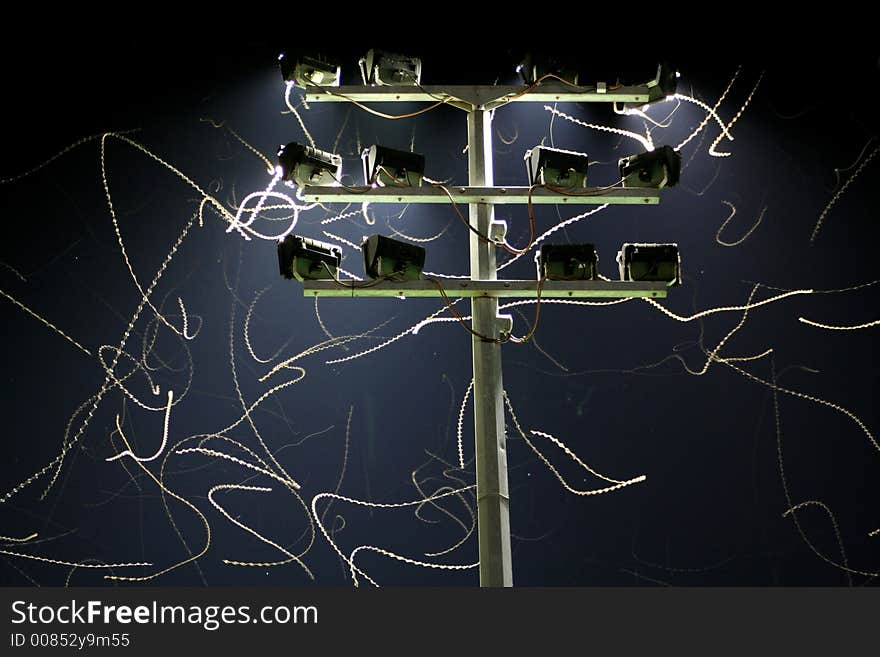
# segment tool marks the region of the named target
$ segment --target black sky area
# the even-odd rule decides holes
[[[739,67],[740,75],[718,113],[729,122],[764,73],[753,100],[718,148],[733,155],[717,159],[706,153],[720,130],[714,121],[683,149],[682,183],[662,193],[659,207],[612,207],[554,235],[559,241],[595,243],[603,274],[615,276],[614,254],[622,242],[678,242],[685,280],[662,305],[679,314],[745,303],[757,282],[756,301],[790,289],[837,290],[877,282],[878,217],[873,193],[880,181],[880,156],[867,163],[830,210],[814,243],[809,238],[823,209],[878,144],[880,50],[854,32],[767,39],[762,29],[690,41],[664,26],[650,50],[635,38],[522,36],[517,22],[482,45],[460,31],[371,38],[352,24],[336,42],[296,32],[267,39],[199,32],[80,33],[0,46],[4,66],[0,179],[23,174],[83,137],[121,130],[228,204],[266,188],[265,165],[218,123],[223,122],[271,160],[278,145],[305,138],[286,108],[277,54],[302,49],[339,59],[345,82],[358,81],[354,62],[371,46],[421,56],[424,83],[514,83],[513,66],[527,49],[576,59],[582,81],[650,78],[662,58],[682,71],[678,90],[713,105]],[[605,308],[543,307],[535,345],[504,345],[504,383],[523,428],[552,433],[600,473],[622,480],[645,473],[647,481],[599,496],[572,496],[526,445],[508,418],[514,582],[526,586],[874,586],[880,570],[878,492],[877,328],[831,332],[800,323],[798,316],[837,326],[880,320],[880,283],[845,292],[797,295],[755,309],[720,353],[724,358],[774,353],[750,362],[713,363],[704,376],[694,376],[711,349],[743,318],[740,310],[680,323],[638,301]],[[350,572],[319,532],[303,558],[315,580],[300,566],[236,567],[223,560],[268,562],[285,556],[227,520],[207,499],[208,489],[223,484],[271,487],[273,492],[216,493],[230,515],[298,554],[310,543],[306,506],[322,491],[386,503],[419,499],[411,474],[430,492],[473,483],[473,464],[456,472],[456,423],[470,375],[470,341],[460,326],[443,322],[349,363],[325,365],[379,342],[370,338],[306,357],[306,378],[266,400],[253,415],[264,441],[301,487],[302,503],[276,482],[230,462],[196,453],[169,457],[166,485],[196,506],[213,528],[206,555],[148,582],[157,585],[350,586]],[[104,194],[97,140],[91,140],[27,177],[0,185],[5,234],[0,244],[0,289],[90,349],[89,357],[6,298],[0,299],[4,336],[0,496],[14,490],[57,456],[71,415],[102,386],[99,346],[118,344],[141,298],[122,259]],[[185,344],[144,309],[126,348],[136,354],[155,331],[150,363],[163,394],[153,397],[142,375],[131,378],[134,397],[164,407],[165,390],[188,391],[170,413],[171,442],[225,427],[243,414],[231,372],[230,349],[242,396],[250,403],[294,372],[259,381],[270,366],[253,360],[243,336],[246,316],[255,355],[278,362],[328,338],[297,282],[280,279],[272,241],[243,241],[208,211],[203,228],[193,225],[150,298],[178,322],[180,296],[201,332]],[[170,499],[171,526],[159,488],[131,462],[107,463],[117,413],[142,454],[159,445],[164,411],[146,412],[114,388],[101,402],[44,500],[52,469],[0,504],[0,537],[25,537],[36,531],[45,543],[0,543],[0,585],[132,585],[103,579],[107,572],[40,562],[20,554],[65,561],[150,562],[154,566],[112,569],[115,575],[147,576],[200,551],[205,529],[191,508]],[[198,205],[198,193],[151,159],[116,140],[107,140],[107,177],[127,251],[142,287],[152,280]],[[358,180],[357,146],[378,143],[425,153],[430,177],[466,181],[465,115],[448,106],[409,121],[384,121],[340,103],[314,103],[302,116],[322,148],[338,143],[345,173]],[[473,497],[432,506],[383,511],[334,502],[323,517],[345,554],[366,544],[421,561],[460,565],[476,562],[476,534],[447,555],[427,556],[458,544],[470,528]],[[572,124],[532,103],[499,108],[495,118],[496,184],[525,185],[522,153],[540,142],[590,153],[592,185],[613,183],[616,159],[640,150],[636,142]],[[355,243],[371,232],[429,236],[427,270],[466,273],[466,231],[446,207],[400,209],[375,209],[375,227],[358,217],[322,226],[323,210],[301,214],[295,233],[328,241],[324,228]],[[434,300],[321,300],[321,320],[334,336],[363,333],[393,337],[440,307]],[[477,570],[433,570],[408,565],[365,550],[356,563],[382,585],[475,586]],[[606,483],[582,470],[549,442],[534,442],[574,489],[598,488]],[[644,133],[644,124],[603,107],[569,104],[558,108],[579,119]],[[653,128],[656,143],[679,143],[706,115],[697,106],[683,102],[670,128]],[[515,244],[528,240],[525,209],[504,209]],[[540,232],[588,207],[538,210]],[[268,458],[246,421],[228,434]],[[733,241],[762,221],[742,243],[728,248],[715,239],[732,206],[737,212],[721,236]],[[531,254],[507,271],[513,278],[535,275]],[[517,332],[523,333],[533,316],[533,305],[513,312]],[[473,453],[470,406],[463,416],[465,456]],[[364,275],[356,253],[346,247],[345,269]],[[672,106],[664,102],[648,112],[660,122]],[[216,440],[212,449],[250,458]],[[796,524],[785,511],[800,503]],[[266,221],[269,233],[286,224]]]

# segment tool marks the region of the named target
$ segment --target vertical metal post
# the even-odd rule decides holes
[[[475,446],[480,585],[486,587],[512,586],[512,575],[506,442],[502,389],[501,345],[472,337],[473,354]],[[475,108],[468,112],[468,171],[470,186],[493,186],[492,116],[490,111]],[[470,231],[470,263],[472,280],[497,280],[497,273],[494,247]],[[485,336],[497,336],[497,298],[472,298],[472,324],[475,331]],[[484,235],[489,235],[489,225],[494,216],[494,207],[488,204],[470,203],[470,223]]]

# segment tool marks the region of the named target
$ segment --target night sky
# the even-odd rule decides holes
[[[470,336],[452,321],[429,325],[363,357],[334,364],[399,335],[441,307],[439,299],[320,299],[305,299],[300,283],[280,278],[274,241],[242,238],[214,210],[193,221],[203,195],[162,164],[115,136],[105,140],[105,174],[121,238],[138,284],[126,266],[102,181],[100,138],[87,140],[38,170],[19,178],[80,139],[120,130],[230,209],[271,180],[264,162],[246,144],[273,161],[278,144],[307,141],[286,106],[276,56],[290,41],[246,39],[209,48],[205,37],[171,36],[157,49],[154,36],[118,35],[97,41],[67,37],[20,58],[6,78],[0,193],[6,234],[0,244],[4,429],[0,462],[0,583],[7,585],[129,585],[103,576],[148,577],[202,553],[210,525],[211,545],[199,558],[146,581],[155,585],[351,586],[349,569],[310,522],[312,498],[325,491],[379,504],[404,502],[474,484],[473,460],[459,470],[456,430],[471,368]],[[754,308],[699,376],[713,350],[744,317],[740,309],[679,322],[639,299],[605,307],[545,304],[533,342],[503,346],[504,384],[523,429],[552,434],[600,474],[623,481],[644,474],[646,481],[598,496],[568,493],[507,420],[514,583],[525,586],[875,585],[878,560],[880,416],[876,402],[878,327],[829,331],[798,320],[849,327],[880,320],[876,248],[880,231],[870,193],[880,184],[876,111],[880,86],[880,52],[866,48],[780,49],[758,55],[670,45],[659,50],[542,45],[578,58],[582,82],[650,79],[662,57],[680,69],[679,92],[713,105],[738,74],[718,112],[727,124],[756,91],[714,156],[709,152],[721,129],[713,119],[682,148],[682,183],[662,193],[659,207],[612,206],[555,233],[551,241],[596,244],[601,274],[616,278],[615,254],[623,242],[675,242],[680,248],[684,280],[661,305],[680,316],[727,306],[759,301],[793,290],[812,290]],[[316,512],[345,556],[364,544],[422,562],[461,566],[477,561],[473,491],[416,507],[382,509],[320,499]],[[387,121],[342,103],[301,105],[301,90],[292,98],[319,147],[341,154],[346,183],[360,184],[359,148],[375,143],[425,154],[428,177],[466,183],[465,113],[447,106],[410,120]],[[523,152],[540,143],[590,154],[590,185],[615,183],[618,158],[644,150],[635,139],[576,125],[532,102],[499,108],[494,118],[495,184],[526,185]],[[427,271],[467,274],[467,230],[445,206],[379,207],[326,225],[320,221],[359,208],[338,206],[301,213],[295,233],[334,243],[322,230],[356,244],[371,233],[427,240]],[[519,46],[502,39],[487,47],[410,37],[375,41],[362,34],[337,44],[298,43],[342,60],[344,83],[359,81],[354,63],[371,46],[422,56],[424,83],[513,83]],[[582,121],[651,135],[656,145],[682,143],[706,115],[695,103],[668,101],[646,111],[655,125],[600,105],[560,104],[557,109]],[[476,586],[477,569],[429,569],[360,549],[354,562],[381,585]],[[543,437],[531,439],[573,489],[607,486]],[[129,458],[105,461],[122,450],[116,417],[137,454],[152,455],[161,445],[168,390],[174,391],[167,446],[156,460],[143,464],[169,492]],[[360,337],[298,358],[305,377],[267,396],[243,419],[243,412],[272,387],[302,376],[293,368],[264,377],[275,365],[329,339],[327,335]],[[498,207],[515,245],[529,240],[525,206]],[[538,233],[590,207],[536,208]],[[287,229],[284,211],[270,211],[254,225],[269,236]],[[502,273],[509,278],[534,278],[531,253]],[[21,556],[94,565],[150,562],[149,566],[77,569]],[[474,454],[471,404],[463,413],[464,458]],[[512,309],[517,335],[527,332],[535,306]],[[302,487],[297,492],[240,461],[288,475]],[[360,253],[344,245],[344,269],[363,277]],[[113,359],[126,392],[112,384],[94,404]],[[146,290],[161,271],[145,305],[127,332]],[[391,113],[418,110],[415,104],[377,107]],[[193,340],[181,338],[183,304]],[[305,564],[235,565],[285,561],[290,553]],[[58,328],[54,331],[9,298]],[[260,541],[241,524],[281,547]]]

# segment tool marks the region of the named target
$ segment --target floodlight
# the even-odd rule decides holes
[[[644,187],[657,189],[675,186],[679,181],[681,165],[681,155],[671,147],[666,145],[651,151],[619,159],[620,174],[624,187]]]
[[[375,184],[382,186],[406,186],[417,187],[421,185],[425,167],[425,158],[421,154],[404,151],[400,151],[377,145],[373,145],[362,152],[365,184],[369,186]]]
[[[286,181],[293,181],[300,186],[310,185],[327,186],[338,186],[341,173],[342,161],[339,155],[323,151],[293,142],[279,147],[277,154],[279,165],[282,171],[282,179]]]
[[[661,100],[676,93],[679,75],[675,68],[671,66],[666,62],[661,62],[658,66],[657,72],[655,78],[647,83],[649,90],[649,102]]]
[[[424,248],[407,242],[398,241],[379,234],[363,239],[362,248],[366,275],[373,279],[386,278],[397,281],[420,280],[424,264],[426,252]]]
[[[523,59],[517,67],[516,71],[526,85],[532,85],[545,76],[549,74],[557,76],[561,79],[576,85],[578,81],[577,66],[567,58],[551,57],[536,55],[529,53]]]
[[[307,280],[336,279],[342,255],[341,247],[291,234],[278,243],[278,257],[280,272],[283,277],[288,280],[295,278],[300,281]]]
[[[663,244],[627,243],[622,246],[617,256],[621,280],[626,281],[643,281],[666,282],[671,286],[681,284],[681,261],[678,246],[674,244]]]
[[[589,161],[587,154],[542,146],[537,146],[525,152],[525,158],[529,181],[531,185],[541,184],[569,188],[586,186],[587,172]]]
[[[363,78],[366,84],[378,85],[415,86],[419,85],[421,73],[421,62],[419,58],[394,54],[387,52],[371,49],[364,57],[359,60],[359,64]]]
[[[279,63],[283,79],[287,82],[292,82],[299,86],[304,88],[310,85],[329,86],[338,87],[340,83],[340,65],[319,57],[315,58],[306,56],[293,57],[282,53],[279,57]]]
[[[647,103],[625,103],[624,106],[629,109],[641,108],[644,109],[648,104],[664,100],[676,93],[679,75],[675,68],[665,62],[661,62],[658,66],[656,75],[653,79],[643,84],[648,88],[648,98]]]
[[[598,276],[598,257],[594,245],[590,244],[543,244],[535,256],[538,280],[596,280]]]

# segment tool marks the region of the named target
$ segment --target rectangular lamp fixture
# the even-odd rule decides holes
[[[670,286],[681,285],[681,261],[678,246],[674,244],[661,244],[627,243],[622,246],[617,256],[621,281],[642,281],[665,282]]]
[[[596,280],[598,276],[598,256],[593,244],[543,244],[535,256],[538,279],[555,280]]]
[[[666,145],[652,151],[638,154],[620,159],[619,164],[620,174],[624,187],[662,188],[675,186],[679,182],[681,166],[681,155],[671,147]]]
[[[679,74],[676,69],[671,66],[666,62],[661,62],[658,66],[656,77],[645,85],[649,88],[649,102],[661,100],[676,93]]]
[[[649,104],[661,101],[676,94],[679,75],[678,71],[666,62],[661,62],[658,66],[656,75],[653,79],[643,84],[648,88],[648,99],[646,103],[625,103],[624,107],[631,109],[644,108]]]
[[[286,145],[280,146],[277,153],[278,163],[282,170],[282,179],[286,181],[294,181],[297,185],[338,186],[341,175],[342,160],[339,155],[323,151],[293,142]]]
[[[342,252],[339,246],[321,242],[291,234],[278,243],[278,257],[280,272],[285,279],[314,280],[334,279],[338,277],[338,268],[341,262]]]
[[[359,60],[359,64],[363,78],[366,84],[374,85],[409,86],[418,86],[420,82],[421,70],[421,62],[419,58],[394,54],[378,50],[371,49]]]
[[[364,266],[366,275],[373,279],[386,278],[397,281],[420,280],[425,260],[426,252],[424,248],[407,242],[398,241],[378,234],[365,238],[362,244],[362,250],[364,258]]]
[[[541,184],[550,186],[567,188],[586,187],[587,175],[589,160],[587,154],[542,146],[537,146],[525,152],[524,156],[530,185],[536,185]]]
[[[340,83],[340,74],[341,68],[338,64],[319,58],[315,58],[306,56],[290,57],[283,53],[279,57],[279,62],[284,82],[292,82],[303,88],[313,85],[338,87]]]
[[[399,186],[420,187],[425,167],[425,158],[421,154],[397,150],[377,145],[373,145],[363,151],[362,156],[365,184],[369,186],[375,184],[382,186]]]

